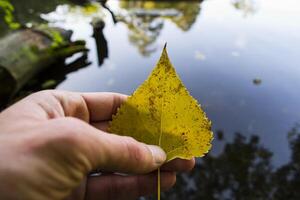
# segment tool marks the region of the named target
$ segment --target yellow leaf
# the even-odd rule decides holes
[[[167,154],[167,162],[175,158],[189,159],[195,156],[200,157],[207,153],[211,147],[211,143],[213,136],[211,129],[211,123],[208,119],[198,103],[189,93],[181,81],[170,61],[165,47],[159,61],[149,77],[120,108],[110,124],[110,132],[121,135],[130,136],[142,142],[160,146]]]

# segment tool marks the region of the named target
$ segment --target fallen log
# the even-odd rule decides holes
[[[71,42],[70,38],[73,32],[62,29],[49,27],[45,25],[41,26],[28,29],[19,30],[5,37],[0,40],[0,101],[2,104],[10,99],[17,92],[30,80],[53,64],[79,52],[86,52],[85,41],[79,41]]]

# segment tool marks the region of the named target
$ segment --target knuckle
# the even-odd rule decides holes
[[[144,163],[146,159],[145,152],[145,151],[138,142],[134,139],[130,137],[127,137],[125,142],[126,148],[129,154],[130,160],[137,163]]]
[[[32,97],[37,97],[46,96],[50,96],[56,91],[52,90],[43,90],[38,92],[37,92],[30,95]]]
[[[133,144],[138,143],[134,138],[127,136],[123,136],[125,141],[129,144]]]

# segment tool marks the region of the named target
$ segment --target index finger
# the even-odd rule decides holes
[[[109,93],[103,92],[105,93],[82,93],[81,95],[84,99],[88,108],[90,115],[90,121],[93,122],[97,122],[102,121],[111,120],[112,116],[112,115],[116,114],[117,110],[121,105],[127,98],[128,96],[123,94],[115,93]]]
[[[161,168],[162,171],[169,171],[184,172],[188,172],[192,170],[195,166],[195,158],[193,158],[189,160],[180,159],[176,159],[169,162],[163,165]]]

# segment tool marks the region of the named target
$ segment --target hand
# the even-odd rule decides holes
[[[154,171],[164,163],[166,155],[159,147],[146,145],[128,137],[119,136],[105,132],[109,121],[120,105],[128,96],[110,93],[89,93],[85,94],[57,91],[44,91],[32,95],[22,100],[4,111],[0,115],[0,199],[19,199],[58,200],[62,199],[111,200],[133,199],[156,192],[156,175]],[[192,170],[195,163],[194,159],[189,161],[175,160],[161,167],[161,181],[162,190],[166,190],[173,186],[176,180],[176,172]],[[88,177],[89,172],[97,169],[109,173],[95,177]],[[125,173],[130,175],[120,175],[111,172]]]

